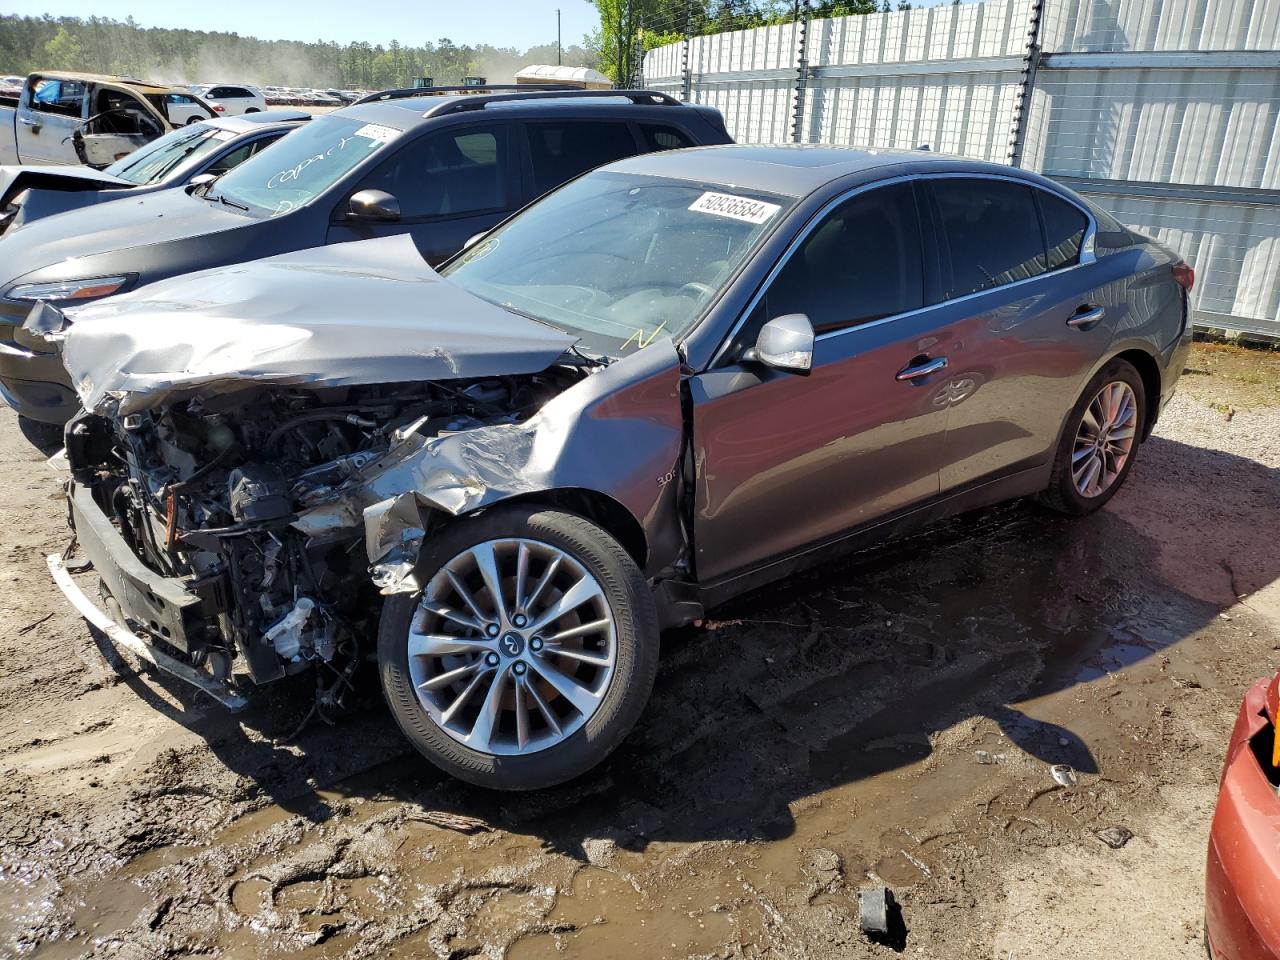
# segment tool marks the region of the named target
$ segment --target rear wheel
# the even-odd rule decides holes
[[[609,534],[583,518],[563,512],[513,505],[456,521],[428,541],[422,594],[392,596],[384,607],[379,634],[379,665],[385,695],[400,727],[421,753],[448,773],[481,786],[517,790],[550,786],[578,776],[604,759],[630,731],[649,696],[657,666],[658,628],[653,598],[635,562]]]
[[[1088,514],[1102,507],[1121,487],[1132,468],[1146,414],[1146,399],[1144,385],[1138,371],[1126,360],[1114,360],[1091,380],[1071,414],[1059,444],[1049,487],[1040,498],[1046,505],[1061,512],[1076,515]]]

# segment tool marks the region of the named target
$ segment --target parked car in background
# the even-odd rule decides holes
[[[101,168],[187,122],[210,118],[215,112],[191,92],[126,78],[59,72],[34,73],[25,80],[17,103],[0,105],[0,164],[82,164]]]
[[[1280,734],[1280,674],[1259,680],[1247,691],[1227,747],[1218,800],[1210,833],[1206,873],[1206,940],[1211,960],[1275,960],[1280,957],[1280,903],[1275,895],[1280,886]]]
[[[586,174],[530,206],[432,273],[405,237],[336,246],[178,278],[63,315],[49,305],[32,313],[26,336],[65,336],[65,360],[85,409],[67,428],[71,515],[78,542],[102,579],[113,622],[50,560],[74,605],[135,646],[139,630],[170,657],[166,669],[233,703],[226,678],[238,670],[260,683],[313,666],[321,712],[338,703],[373,634],[385,697],[403,732],[428,759],[455,776],[489,787],[530,790],[585,772],[617,747],[645,706],[657,667],[660,628],[703,619],[707,608],[822,558],[978,505],[1030,494],[1067,515],[1095,512],[1119,490],[1179,377],[1191,344],[1190,268],[1170,249],[1133,233],[1059,184],[1019,169],[914,151],[729,146],[638,155]]]
[[[274,111],[244,116],[206,120],[179,128],[99,171],[89,167],[0,166],[0,236],[55,214],[116,200],[139,197],[151,192],[183,186],[200,175],[221,176],[311,118],[310,114],[300,111]]]
[[[207,188],[158,192],[109,209],[94,207],[29,225],[0,241],[0,394],[22,416],[59,425],[75,411],[76,401],[56,354],[24,339],[19,327],[36,301],[81,302],[137,288],[164,277],[325,244],[408,233],[427,262],[436,265],[460,249],[468,238],[492,227],[533,198],[599,164],[649,150],[730,141],[719,112],[650,92],[560,95],[534,91],[458,96],[402,91],[388,93],[386,100],[347,107],[311,121],[270,150],[253,157]]]
[[[16,106],[18,98],[20,98],[24,78],[17,76],[2,76],[0,80],[0,105]]]
[[[267,110],[267,102],[262,92],[255,87],[235,84],[200,84],[192,87],[192,91],[198,95],[211,106],[215,113],[221,116],[237,116]]]

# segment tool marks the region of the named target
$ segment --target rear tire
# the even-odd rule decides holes
[[[1091,379],[1068,418],[1057,449],[1049,486],[1039,497],[1040,502],[1051,509],[1070,515],[1081,516],[1100,510],[1122,486],[1133,467],[1146,418],[1147,402],[1143,381],[1137,370],[1125,360],[1117,359],[1109,363]]]
[[[655,603],[636,563],[607,531],[576,515],[529,505],[508,505],[455,521],[427,539],[419,565],[423,593],[389,596],[381,615],[378,644],[379,671],[386,700],[403,733],[428,760],[449,774],[479,786],[507,790],[530,790],[553,786],[583,774],[606,758],[630,732],[649,698],[657,668],[659,633]],[[487,585],[497,580],[498,603]]]

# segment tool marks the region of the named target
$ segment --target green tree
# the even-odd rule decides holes
[[[63,70],[72,70],[83,69],[83,61],[84,57],[82,45],[77,37],[68,32],[66,28],[60,26],[54,36],[44,46],[49,68]]]

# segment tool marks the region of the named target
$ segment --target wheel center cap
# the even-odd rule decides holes
[[[523,653],[525,644],[524,639],[519,635],[515,633],[507,633],[500,639],[499,644],[503,652],[509,657],[516,657]]]

